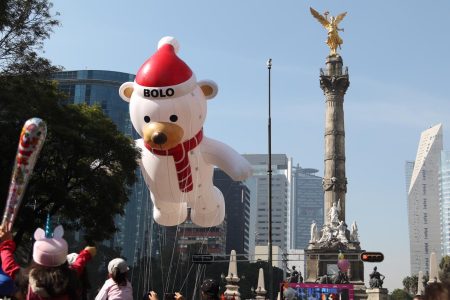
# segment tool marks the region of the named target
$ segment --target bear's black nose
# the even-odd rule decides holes
[[[166,143],[167,141],[167,135],[162,132],[156,132],[152,135],[152,139],[153,143],[157,144],[158,145],[162,145]]]

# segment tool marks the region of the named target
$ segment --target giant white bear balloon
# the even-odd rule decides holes
[[[217,93],[217,85],[211,81],[197,81],[195,75],[186,63],[181,60],[176,54],[179,48],[178,42],[173,37],[165,37],[159,41],[157,52],[142,65],[137,74],[134,82],[126,82],[119,89],[120,97],[130,103],[130,115],[133,126],[142,138],[136,141],[142,153],[140,164],[143,175],[150,190],[154,206],[153,215],[156,222],[162,225],[171,226],[184,222],[187,217],[187,207],[191,208],[191,219],[195,224],[205,227],[214,226],[222,223],[225,213],[224,195],[212,184],[213,166],[217,166],[224,171],[234,180],[242,180],[251,175],[251,168],[248,162],[234,150],[225,144],[207,137],[202,133],[207,111],[207,100],[213,98]]]

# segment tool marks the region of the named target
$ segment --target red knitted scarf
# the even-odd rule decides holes
[[[164,156],[173,156],[177,173],[177,176],[180,190],[185,193],[191,191],[192,191],[193,187],[191,167],[190,166],[188,152],[193,149],[202,141],[203,137],[203,128],[192,138],[184,142],[179,144],[172,148],[167,150],[161,150],[153,148],[148,144],[144,143],[147,149],[154,154]]]

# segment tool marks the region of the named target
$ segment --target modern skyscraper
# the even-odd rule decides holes
[[[406,187],[406,191],[408,195],[410,185],[411,183],[412,174],[414,169],[414,161],[406,161],[405,166],[405,171]]]
[[[422,132],[408,190],[408,212],[410,247],[410,256],[411,274],[416,274],[420,271],[426,272],[429,268],[429,257],[431,252],[441,253],[440,207],[439,196],[439,175],[441,159],[440,155],[443,148],[442,125],[438,124]],[[410,169],[411,163],[407,163],[407,170]],[[438,255],[438,262],[441,255]]]
[[[214,171],[214,176],[213,180],[214,184],[222,193],[224,197],[226,213],[225,212],[226,224],[226,253],[229,254],[231,250],[235,250],[237,254],[249,254],[249,233],[250,211],[250,189],[242,182],[238,181],[234,181],[224,172],[217,168]]]
[[[290,221],[291,231],[290,229],[291,248],[296,249],[304,249],[308,247],[310,236],[310,228],[313,220],[315,220],[318,228],[322,228],[324,216],[324,193],[322,185],[322,177],[317,176],[316,174],[319,170],[308,168],[302,168],[298,165],[292,169],[293,181],[293,197],[290,211],[291,223]]]
[[[254,254],[254,250],[255,246],[267,246],[269,229],[268,219],[269,215],[268,206],[268,177],[267,173],[268,165],[268,155],[264,154],[245,154],[244,157],[252,164],[253,176],[246,180],[245,183],[250,190],[251,205],[250,212],[250,232],[249,249],[251,254]],[[291,175],[291,165],[290,161],[285,154],[272,154],[272,245],[280,247],[283,250],[287,249],[288,212],[288,204]]]
[[[450,255],[450,151],[442,151],[441,156],[440,184],[440,204],[441,220],[441,238],[442,252],[442,256]]]
[[[120,72],[97,70],[79,70],[75,71],[65,71],[57,72],[52,75],[52,79],[58,81],[58,88],[63,91],[68,95],[68,103],[80,104],[83,103],[90,105],[98,104],[103,110],[113,121],[121,132],[135,139],[137,136],[130,122],[128,103],[124,102],[120,97],[118,91],[122,83],[129,81],[134,81],[135,75]],[[138,180],[132,188],[129,202],[125,208],[125,215],[116,217],[116,226],[121,230],[114,236],[113,245],[122,249],[122,255],[127,258],[129,264],[136,262],[140,252],[147,248],[146,243],[151,236],[149,230],[152,219],[150,200],[149,193],[147,187],[142,179],[141,172],[137,170]]]

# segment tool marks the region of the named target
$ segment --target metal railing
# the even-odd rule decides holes
[[[320,75],[323,76],[344,76],[348,75],[348,68],[347,66],[345,67],[338,67],[330,69],[326,68],[320,68]]]

